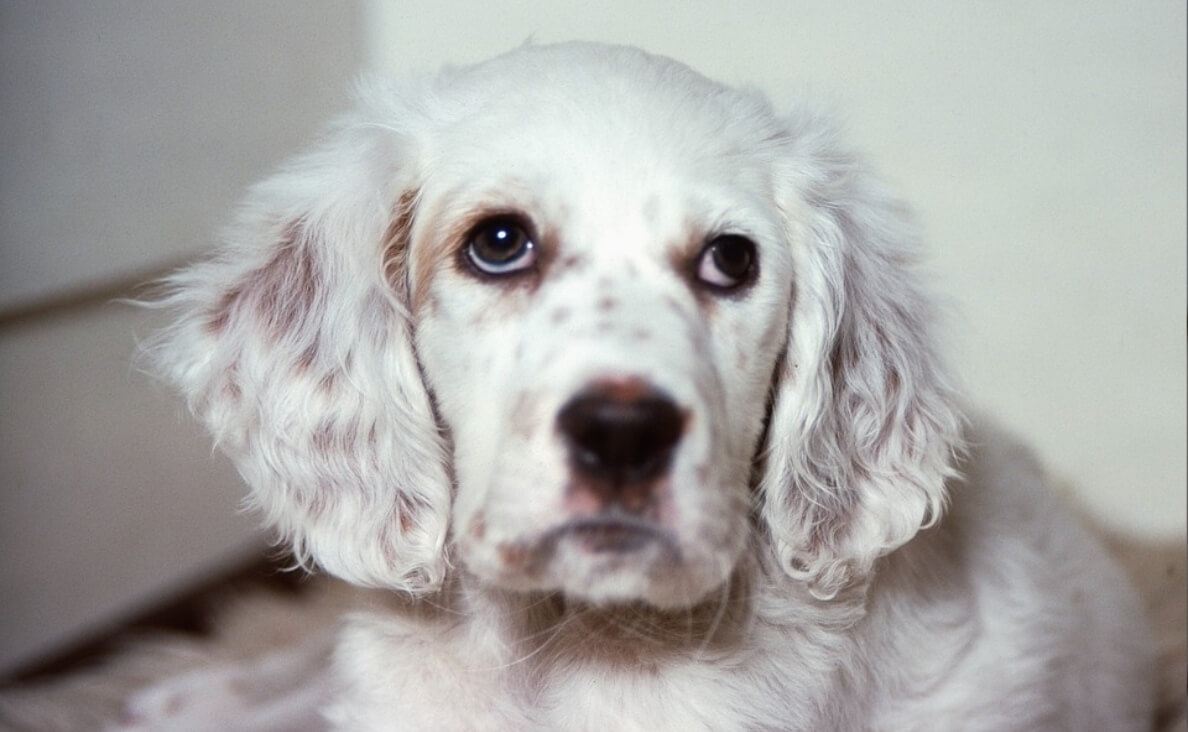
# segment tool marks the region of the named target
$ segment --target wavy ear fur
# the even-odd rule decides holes
[[[415,201],[411,134],[392,125],[412,123],[404,110],[382,108],[400,97],[394,93],[369,94],[363,89],[359,110],[341,121],[319,145],[252,190],[221,251],[214,258],[172,276],[166,283],[170,294],[158,304],[178,313],[174,325],[149,344],[148,353],[158,372],[184,392],[194,413],[204,422],[252,488],[252,501],[307,565],[311,559],[330,572],[356,583],[423,593],[439,588],[446,570],[445,540],[451,491],[444,449],[410,341],[409,313],[402,299],[403,267]]]
[[[876,559],[907,542],[919,529],[940,518],[960,441],[961,419],[935,340],[935,309],[915,280],[916,244],[907,213],[849,152],[839,146],[834,125],[811,113],[791,122],[780,193],[797,266],[787,351],[777,373],[761,478],[762,512],[782,567],[792,576],[807,581],[817,596],[827,599],[869,574]]]

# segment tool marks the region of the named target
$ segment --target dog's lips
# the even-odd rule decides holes
[[[567,533],[576,539],[583,548],[592,553],[632,551],[653,540],[652,533],[635,527],[612,521],[590,522],[569,528]]]
[[[674,544],[670,535],[653,521],[613,511],[605,514],[571,520],[554,531],[558,540],[572,540],[584,551],[591,554],[628,553],[643,549],[651,545],[658,544],[667,549],[672,549]]]

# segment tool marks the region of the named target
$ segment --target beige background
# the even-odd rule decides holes
[[[859,146],[916,206],[927,237],[937,287],[955,306],[954,342],[973,402],[1026,436],[1057,475],[1069,480],[1099,516],[1123,529],[1154,536],[1182,536],[1185,529],[1185,7],[1181,1],[1078,1],[966,3],[914,0],[890,3],[672,2],[329,2],[79,3],[56,1],[0,4],[0,375],[0,673],[260,548],[262,538],[234,508],[243,488],[172,399],[129,368],[134,333],[148,327],[144,315],[108,302],[132,281],[204,250],[245,185],[299,146],[340,103],[347,80],[360,67],[403,71],[478,60],[533,38],[538,42],[578,38],[631,43],[684,60],[714,78],[761,87],[780,103],[806,91],[835,102]]]

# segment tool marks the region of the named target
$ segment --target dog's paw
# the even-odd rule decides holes
[[[152,730],[189,730],[212,729],[211,725],[245,716],[251,712],[251,701],[244,692],[247,686],[241,669],[223,666],[189,672],[157,683],[135,692],[126,700],[120,717],[116,724],[109,728],[111,732],[146,732]]]
[[[159,681],[132,694],[126,701],[119,719],[108,728],[106,732],[181,732],[218,730],[225,732],[315,732],[328,728],[319,711],[328,699],[330,686],[326,675],[327,638],[315,638],[300,646],[274,652],[249,662],[212,665]]]

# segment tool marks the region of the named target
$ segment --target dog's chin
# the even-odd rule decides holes
[[[511,551],[501,550],[504,561],[495,566],[482,562],[471,563],[470,569],[484,583],[497,589],[524,592],[560,593],[568,599],[595,606],[609,606],[643,603],[662,610],[678,610],[697,605],[727,581],[735,559],[728,552],[691,555],[671,532],[651,522],[623,517],[572,520]]]

